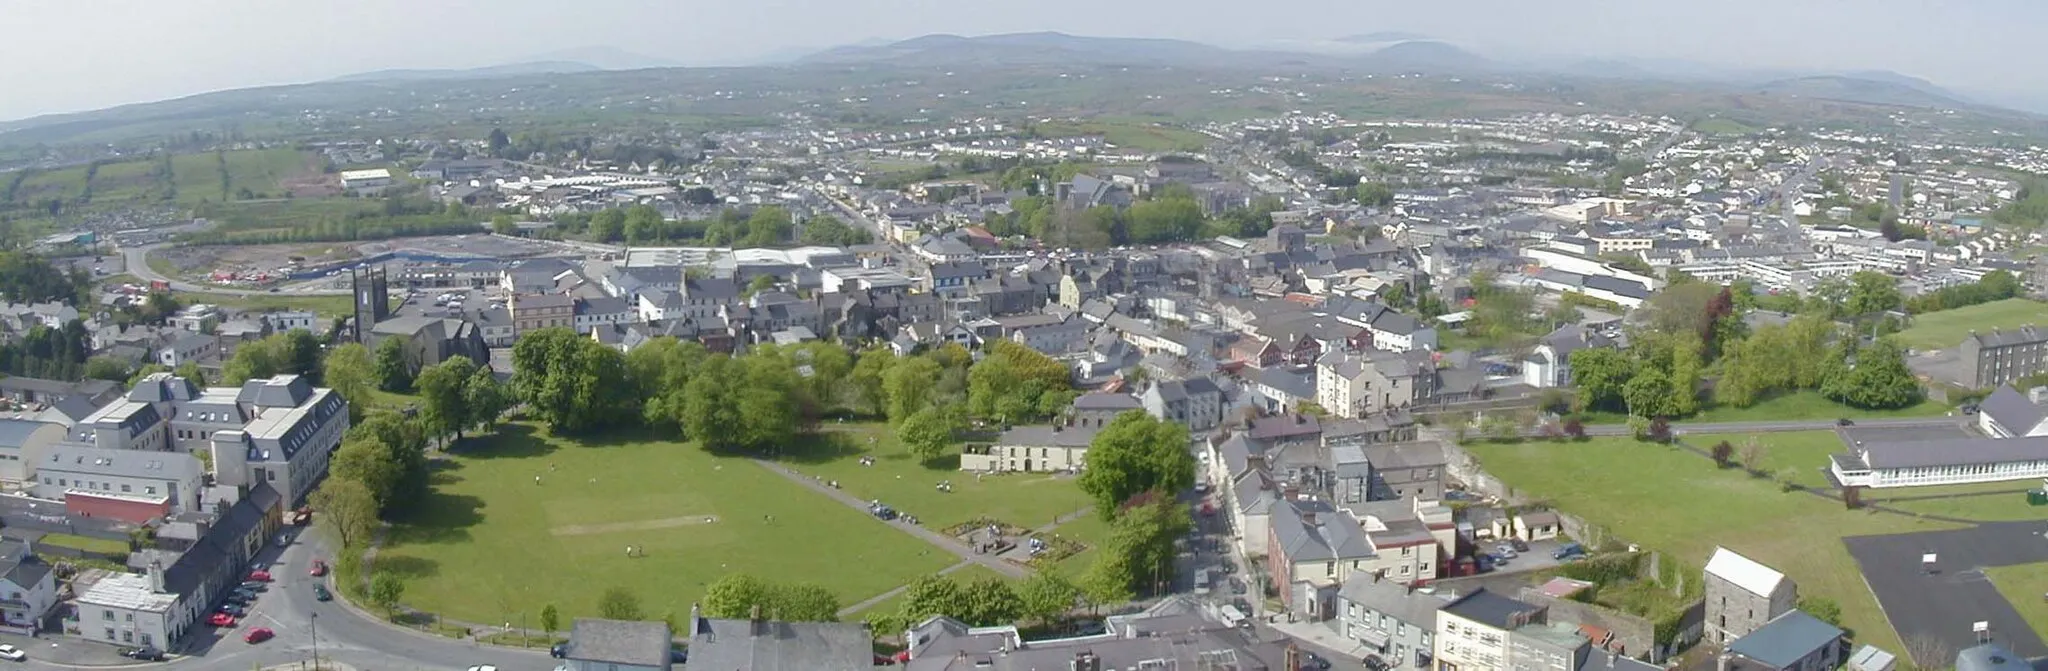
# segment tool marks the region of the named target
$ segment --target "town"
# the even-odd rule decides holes
[[[148,142],[44,145],[0,156],[0,446],[0,657],[56,669],[160,662],[189,668],[860,669],[2008,669],[2048,655],[2048,206],[2048,149],[1926,109],[1868,104],[1863,124],[1549,106],[1459,115],[1349,112],[1314,74],[1156,90],[1209,106],[1286,105],[1229,119],[1171,120],[977,103],[963,83],[851,78],[826,94],[766,75],[646,97],[644,105],[771,106],[774,115],[710,127],[548,127],[506,118],[559,103],[517,80],[473,79],[366,126],[348,105],[299,110],[285,135],[182,133]],[[907,97],[914,112],[878,123],[869,100]],[[472,112],[461,125],[417,122],[452,104]]]

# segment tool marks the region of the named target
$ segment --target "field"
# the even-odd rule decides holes
[[[2048,519],[2048,507],[2029,506],[2025,491],[2040,488],[2041,482],[2034,480],[2014,480],[2010,481],[1964,485],[1900,488],[1888,490],[1870,490],[1865,492],[1864,501],[1913,513],[1985,521],[2019,521]]]
[[[1828,597],[1842,606],[1844,625],[1858,632],[1858,639],[1892,651],[1902,648],[1840,538],[1946,529],[1954,525],[1874,512],[1846,510],[1841,503],[1803,492],[1787,492],[1770,480],[1750,477],[1738,469],[1719,469],[1708,459],[1682,449],[1615,438],[1599,438],[1580,442],[1558,443],[1469,444],[1464,447],[1481,461],[1487,471],[1529,497],[1544,500],[1626,541],[1641,544],[1697,571],[1716,546],[1725,546],[1778,569],[1797,581],[1802,595]],[[1801,436],[1784,442],[1783,454],[1772,458],[1789,462],[1792,455],[1819,452],[1817,439]],[[1698,436],[1686,436],[1687,441],[1698,445]]]
[[[1762,448],[1759,469],[1776,477],[1789,476],[1794,483],[1811,487],[1832,487],[1826,472],[1829,462],[1828,456],[1846,451],[1839,436],[1831,431],[1805,431],[1752,434],[1684,434],[1681,439],[1688,444],[1704,449],[1709,449],[1718,442],[1725,440],[1736,450],[1731,462],[1740,465],[1743,448],[1749,440],[1755,439]]]
[[[2048,326],[2048,304],[2024,298],[2012,298],[1999,301],[1920,315],[1915,317],[1912,326],[1898,334],[1901,343],[1913,349],[1946,349],[1956,347],[1972,331],[1987,332],[1998,329],[2012,329],[2027,325]]]
[[[1038,124],[1032,126],[1041,134],[1051,137],[1101,135],[1107,143],[1120,148],[1144,151],[1199,151],[1207,145],[1210,138],[1197,132],[1171,127],[1139,122],[1099,121],[1082,122],[1058,122]]]
[[[1990,568],[1984,570],[1985,575],[2036,632],[2048,632],[2048,564],[2034,564]]]
[[[353,300],[351,295],[298,295],[282,293],[274,294],[241,295],[220,293],[188,292],[178,292],[174,296],[184,304],[213,304],[221,307],[263,311],[280,310],[309,310],[324,319],[353,315]]]
[[[1703,134],[1713,136],[1737,136],[1754,134],[1758,129],[1738,121],[1721,117],[1708,117],[1693,123],[1692,129]]]
[[[289,148],[273,149],[231,151],[219,156],[212,152],[173,155],[168,176],[161,171],[162,161],[148,157],[104,164],[92,172],[90,204],[127,205],[168,200],[182,205],[250,198],[282,198],[288,190],[304,195],[320,195],[327,180],[319,156]],[[57,198],[72,200],[86,194],[88,167],[83,165],[37,172],[25,180],[15,196],[18,203]],[[223,186],[223,158],[227,185]]]
[[[1864,410],[1843,405],[1827,399],[1814,390],[1801,390],[1763,400],[1747,408],[1740,408],[1706,403],[1703,410],[1682,422],[1715,423],[1774,421],[1816,420],[1941,416],[1953,410],[1952,406],[1931,400],[1924,400],[1916,405],[1894,410]],[[1628,421],[1625,415],[1609,412],[1587,412],[1585,422],[1597,424],[1620,424]]]
[[[554,438],[529,425],[511,425],[500,434],[470,441],[434,475],[434,493],[393,531],[374,568],[407,577],[405,605],[472,622],[535,621],[542,606],[556,603],[566,617],[594,615],[598,595],[612,585],[632,588],[650,613],[685,612],[711,582],[730,572],[745,571],[762,577],[808,581],[827,586],[847,605],[880,594],[957,562],[953,557],[743,459],[711,455],[690,444],[657,439],[580,442]],[[645,557],[626,558],[621,548],[629,544],[644,548]]]
[[[821,440],[813,442],[811,450],[787,453],[782,461],[802,473],[840,484],[842,490],[864,500],[880,500],[906,513],[918,516],[925,527],[942,530],[978,517],[988,517],[1025,528],[1035,528],[1050,524],[1058,517],[1086,509],[1092,504],[1072,477],[1046,474],[1012,474],[981,477],[959,471],[955,457],[929,467],[917,463],[899,443],[889,426],[878,424],[829,425]],[[873,466],[861,466],[860,456],[874,456]],[[952,492],[938,491],[939,481],[951,482]]]

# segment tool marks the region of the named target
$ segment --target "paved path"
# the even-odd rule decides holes
[[[899,518],[885,524],[951,553],[966,562],[978,563],[1006,576],[1022,579],[1030,573],[1022,567],[991,555],[975,553],[971,548],[954,538],[919,525],[914,525],[904,522]],[[868,502],[814,480],[778,463],[761,459],[753,459],[756,464],[851,508],[867,514]]]

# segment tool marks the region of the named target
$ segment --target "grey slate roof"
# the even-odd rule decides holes
[[[1753,632],[1730,643],[1728,647],[1729,651],[1752,660],[1780,668],[1790,667],[1806,656],[1826,646],[1835,644],[1845,635],[1843,631],[1795,608],[1778,616]]]
[[[1455,600],[1441,610],[1497,629],[1510,630],[1520,625],[1514,621],[1517,614],[1533,614],[1541,609],[1535,606],[1510,597],[1489,591],[1482,587]]]
[[[1017,426],[1005,432],[995,441],[997,445],[1029,446],[1085,447],[1089,445],[1097,431],[1094,427],[1057,427],[1046,425]]]
[[[745,669],[752,671],[869,671],[874,667],[873,639],[866,626],[855,623],[825,623],[707,619],[699,620],[697,633],[690,640],[690,658],[686,668],[719,671]],[[666,638],[661,652],[666,655]]]
[[[2005,439],[1965,437],[1900,443],[1867,443],[1856,447],[1865,463],[1874,469],[1887,469],[1938,466],[1991,464],[2019,461],[2048,460],[2048,437],[2020,437]]]
[[[1271,527],[1289,561],[1296,562],[1341,560],[1374,556],[1374,552],[1361,526],[1343,514],[1319,501],[1291,501],[1273,507]],[[1308,522],[1303,516],[1312,511],[1316,517],[1314,523]]]
[[[572,660],[640,666],[665,667],[669,664],[671,632],[665,622],[627,621],[592,618],[579,618],[574,622],[566,657]]]
[[[21,448],[30,436],[47,425],[43,422],[15,419],[0,419],[0,447]]]
[[[1142,408],[1142,404],[1134,397],[1129,394],[1094,392],[1081,395],[1074,400],[1073,407],[1077,410],[1136,410]]]
[[[1444,595],[1420,593],[1394,581],[1378,578],[1376,574],[1361,574],[1356,574],[1340,588],[1339,598],[1386,615],[1409,625],[1432,631],[1436,630],[1436,613],[1452,601]]]
[[[1995,420],[1998,424],[2014,434],[2023,435],[2041,423],[2044,418],[2048,418],[2048,409],[2035,404],[2024,394],[2007,385],[2002,385],[1979,403],[1980,411]]]
[[[2034,667],[2022,656],[2015,653],[2003,644],[1993,642],[1976,646],[1963,650],[1957,655],[1954,666],[1955,671],[2032,671]]]

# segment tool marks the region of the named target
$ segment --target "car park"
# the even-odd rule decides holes
[[[273,638],[275,634],[271,629],[263,627],[257,627],[246,632],[243,638],[246,643],[254,644],[263,642]]]

